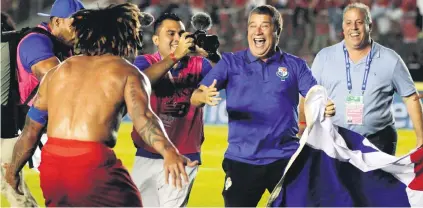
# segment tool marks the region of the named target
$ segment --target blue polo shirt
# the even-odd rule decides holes
[[[298,132],[298,113],[299,93],[304,97],[312,86],[316,85],[316,81],[305,61],[297,57],[279,50],[265,62],[253,56],[249,49],[237,52],[222,54],[222,58],[210,72],[206,75],[200,84],[210,86],[215,78],[218,90],[226,89],[226,106],[229,119],[228,123],[229,127],[228,149],[225,154],[225,158],[254,165],[265,165],[283,158],[290,158],[299,145],[296,136]]]

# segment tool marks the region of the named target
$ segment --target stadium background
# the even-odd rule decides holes
[[[315,53],[322,48],[337,42],[341,37],[339,31],[339,20],[342,16],[342,6],[351,1],[335,0],[331,1],[325,0],[310,1],[318,4],[308,3],[297,5],[294,0],[206,0],[189,0],[171,0],[167,1],[153,0],[132,0],[131,2],[138,4],[142,10],[150,13],[157,17],[163,12],[170,11],[180,14],[188,30],[193,31],[189,24],[189,17],[199,11],[205,11],[211,14],[214,24],[209,33],[218,34],[221,44],[220,51],[225,52],[240,50],[247,47],[246,38],[246,16],[252,7],[266,3],[276,6],[284,16],[284,28],[279,46],[284,50],[304,58],[311,65]],[[403,57],[415,81],[423,81],[423,35],[419,13],[415,0],[361,0],[371,7],[375,26],[372,35],[375,40],[393,49]],[[203,163],[194,184],[188,207],[223,206],[223,199],[221,195],[224,181],[224,174],[221,168],[221,162],[227,146],[227,118],[225,99],[218,106],[204,108],[205,133],[206,139],[202,148]],[[47,19],[36,16],[37,11],[48,12],[53,0],[1,0],[1,10],[9,13],[17,24],[18,28],[35,25]],[[399,96],[395,96],[392,109],[396,120],[396,127],[399,133],[399,139],[397,149],[397,155],[403,155],[415,147],[415,135],[412,129],[412,123],[408,115],[406,107]],[[115,150],[118,156],[130,171],[132,167],[135,153],[130,136],[132,125],[129,118],[125,117],[119,131],[118,140]],[[44,202],[39,184],[38,173],[25,167],[25,179],[39,205],[44,206]],[[127,2],[123,0],[82,0],[88,8],[107,6],[111,3]],[[144,30],[144,50],[140,53],[149,53],[154,51],[151,41],[151,27]],[[309,17],[310,22],[305,21],[304,15],[301,11],[300,7],[312,7]],[[258,206],[264,206],[270,193],[266,192]],[[0,207],[8,207],[9,204],[2,195]],[[423,94],[423,82],[415,82],[418,89]],[[377,9],[386,9],[381,13],[377,14]],[[293,19],[297,15],[296,28]],[[224,91],[221,97],[225,98]]]

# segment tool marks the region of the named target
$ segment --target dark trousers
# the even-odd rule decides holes
[[[270,192],[272,192],[276,185],[278,183],[282,176],[289,159],[282,159],[267,165],[253,165],[232,160],[225,158],[222,164],[223,169],[226,175],[224,188],[222,194],[224,198],[225,207],[256,207],[266,189]]]
[[[388,154],[395,155],[397,140],[397,133],[394,126],[387,126],[387,127],[379,131],[374,134],[366,136],[367,139],[378,148],[382,151]]]

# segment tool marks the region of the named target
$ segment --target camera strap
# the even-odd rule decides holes
[[[171,83],[174,85],[175,85],[175,82],[172,74],[169,70],[167,73],[167,74]]]

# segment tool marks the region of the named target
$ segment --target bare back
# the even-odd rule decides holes
[[[67,60],[56,68],[52,70],[48,80],[48,86],[47,90],[49,119],[47,133],[49,137],[56,137],[66,139],[72,139],[88,141],[100,141],[105,143],[112,148],[116,142],[117,133],[122,117],[126,112],[124,98],[124,91],[127,78],[135,68],[126,61],[119,57],[110,55],[104,55],[102,56],[76,56]]]

